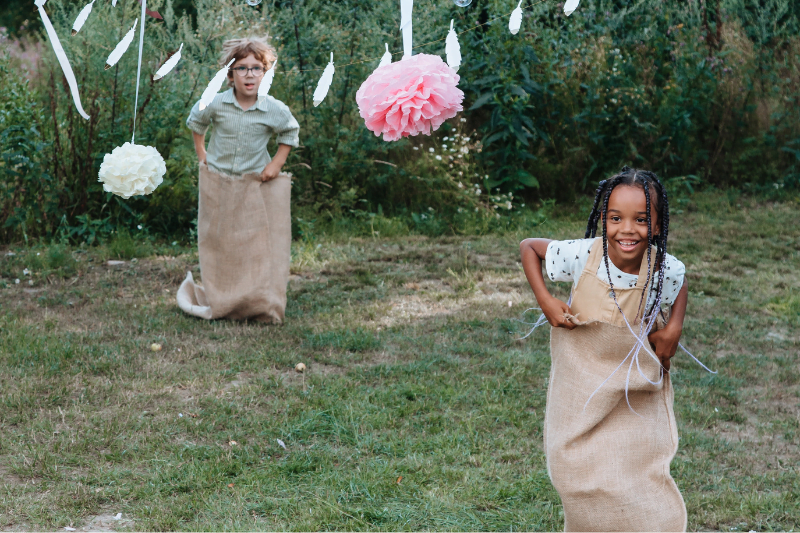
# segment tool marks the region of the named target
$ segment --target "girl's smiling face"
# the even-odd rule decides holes
[[[648,230],[646,200],[643,188],[639,186],[619,185],[613,189],[608,201],[606,222],[609,259],[622,271],[631,274],[637,274],[648,245]],[[658,235],[659,231],[658,218],[654,195],[651,190],[651,230],[653,236]]]

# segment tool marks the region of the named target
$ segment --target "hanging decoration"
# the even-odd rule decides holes
[[[261,0],[246,0],[247,4],[250,6],[256,6],[260,4],[261,2]]]
[[[566,16],[570,16],[577,8],[579,6],[580,0],[567,0],[564,5],[564,12]]]
[[[166,170],[165,162],[157,150],[153,147],[134,144],[126,142],[122,146],[114,148],[113,152],[105,155],[99,171],[99,181],[103,183],[103,189],[128,200],[133,196],[150,194],[162,183]]]
[[[313,95],[313,103],[316,108],[326,97],[333,79],[335,69],[333,61],[333,51],[330,54],[330,61],[325,68],[316,88]]]
[[[460,76],[438,56],[426,54],[412,55],[412,30],[411,11],[414,0],[401,0],[401,29],[403,33],[404,54],[401,61],[381,66],[375,70],[357,91],[356,99],[361,117],[365,120],[365,126],[386,141],[396,141],[403,137],[422,133],[427,135],[439,128],[444,121],[453,117],[462,110],[463,92],[457,88]]]
[[[168,74],[177,64],[181,58],[181,54],[183,43],[180,44],[179,50],[166,60],[162,65],[157,71],[153,77],[153,81],[159,80]]]
[[[412,55],[413,30],[412,23],[413,0],[401,0],[401,20],[400,29],[402,33],[404,56],[403,54],[402,60]]]
[[[120,59],[125,52],[126,52],[133,40],[135,35],[135,31],[139,19],[137,18],[132,27],[118,44],[108,57],[105,68],[107,70],[114,66]]]
[[[259,98],[266,97],[268,94],[274,79],[275,71],[275,67],[277,63],[277,59],[267,71],[264,76],[259,86],[258,93],[257,93]]]
[[[356,99],[361,117],[365,120],[365,126],[379,136],[383,134],[384,141],[395,141],[407,136],[422,133],[428,135],[439,128],[446,120],[455,116],[462,110],[463,92],[457,88],[459,77],[438,55],[420,54],[377,69],[361,86],[356,95]]]
[[[84,110],[82,106],[76,79],[70,63],[68,59],[52,24],[43,6],[47,0],[34,0],[43,22],[47,34],[63,72],[64,76],[67,81],[75,105],[79,113],[83,118],[88,120],[90,117]]]
[[[511,14],[509,20],[509,30],[512,34],[516,35],[519,31],[521,26],[522,20],[522,10],[521,6],[522,0],[520,1],[517,7]]]
[[[142,0],[141,21],[138,60],[134,106],[133,130],[131,142],[115,148],[111,153],[105,155],[99,171],[98,181],[103,183],[104,190],[127,199],[133,196],[151,194],[163,181],[163,177],[166,173],[166,166],[163,158],[154,147],[139,145],[135,145],[135,133],[141,72],[145,24],[146,0]]]
[[[229,68],[234,63],[236,59],[232,58],[226,66],[220,69],[211,80],[201,96],[198,109],[203,110],[210,105],[221,88],[226,79]]]
[[[388,47],[388,43],[385,43],[385,50],[386,50],[382,57],[378,66],[378,68],[392,63],[392,55],[389,51]]]
[[[453,2],[456,6],[461,7],[465,7],[469,6],[472,2],[472,0],[453,0]]]
[[[447,59],[447,63],[456,73],[458,70],[462,59],[457,35],[454,29],[454,22],[451,18],[451,23],[449,32],[446,38],[445,50]]]
[[[118,0],[112,0],[112,7],[116,7],[117,1]]]
[[[83,26],[92,10],[93,5],[96,0],[93,0],[83,8],[76,19],[73,26],[71,35],[73,36],[77,34]]]

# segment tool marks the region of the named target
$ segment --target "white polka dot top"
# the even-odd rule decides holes
[[[552,241],[548,246],[545,259],[547,275],[551,281],[572,282],[574,287],[580,277],[589,257],[592,246],[597,238],[563,241]],[[671,255],[667,253],[665,265],[664,288],[662,294],[662,306],[672,306],[684,282],[685,268],[684,264]],[[625,273],[616,267],[610,260],[609,267],[614,287],[635,287],[639,275]],[[605,262],[601,262],[597,275],[603,281],[608,282],[608,273],[606,269]],[[648,297],[648,309],[654,303],[657,292],[657,278]]]

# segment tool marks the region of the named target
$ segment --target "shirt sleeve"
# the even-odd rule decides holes
[[[551,281],[572,282],[579,276],[586,264],[594,239],[577,239],[579,240],[561,241],[552,241],[548,246],[545,259],[547,276]]]
[[[186,122],[187,127],[194,132],[203,135],[206,133],[212,121],[212,115],[211,104],[201,111],[199,108],[200,101],[198,101],[192,108]]]
[[[272,127],[274,131],[276,142],[279,144],[285,144],[294,147],[299,147],[299,124],[287,106],[281,102],[275,101],[277,106]]]
[[[676,299],[684,283],[685,271],[685,267],[683,263],[668,253],[665,262],[664,285],[662,292],[662,305],[672,305]]]

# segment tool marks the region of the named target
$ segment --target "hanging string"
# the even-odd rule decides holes
[[[147,0],[141,0],[142,8],[140,20],[141,20],[140,35],[138,58],[138,62],[136,84],[136,91],[134,107],[134,111],[133,128],[131,144],[135,144],[135,137],[136,121],[138,104],[139,88],[142,63],[143,44],[145,25],[146,4]]]
[[[513,12],[508,12],[507,14],[500,15],[462,31],[456,34],[459,36],[489,24],[499,19],[508,17]],[[375,57],[356,61],[336,67],[339,68],[344,68],[349,66],[361,64],[369,62],[379,61],[381,57]],[[298,73],[324,70],[324,68],[315,68],[300,70],[279,71],[275,73]],[[441,38],[424,43],[413,47],[413,50],[420,48],[446,40],[446,36]],[[523,6],[526,8],[532,7],[546,2],[549,0],[539,0]],[[405,53],[401,51],[392,53],[392,56],[399,55]]]
[[[498,16],[459,32],[456,34],[459,36],[472,31],[489,24],[499,19],[508,17],[513,12],[509,12]],[[319,68],[311,68],[300,70],[293,69],[289,70],[275,71],[275,74],[297,74],[307,72],[322,71],[325,67]],[[372,57],[341,65],[337,65],[337,69],[345,68],[350,66],[362,64],[370,62],[380,61],[381,57]],[[427,46],[441,42],[446,40],[446,36],[441,38],[417,45],[411,49],[414,50]],[[528,8],[545,3],[549,0],[539,0],[522,6]],[[403,55],[403,51],[391,53],[392,56]],[[210,68],[219,68],[215,66]]]

